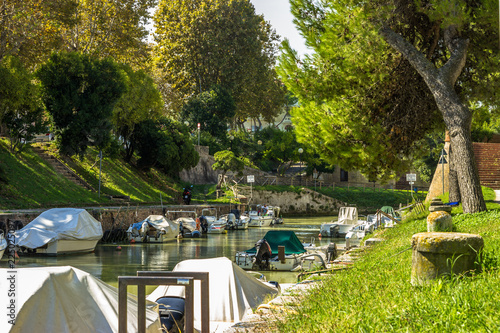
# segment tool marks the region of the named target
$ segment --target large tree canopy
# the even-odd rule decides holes
[[[159,70],[164,87],[163,91],[168,93],[170,98],[175,97],[186,100],[192,96],[203,92],[218,84],[229,91],[233,97],[237,107],[236,114],[239,121],[244,120],[248,117],[257,117],[261,115],[268,119],[277,111],[283,100],[283,91],[277,80],[273,67],[277,50],[277,36],[263,17],[255,14],[254,8],[248,0],[161,0],[155,15],[155,29],[154,64]],[[181,102],[170,101],[171,105],[181,105]]]
[[[286,45],[280,68],[281,77],[292,92],[299,97],[302,107],[294,114],[300,140],[309,142],[325,157],[345,168],[357,168],[369,176],[387,178],[393,170],[405,170],[405,158],[418,150],[418,140],[440,123],[436,121],[436,110],[450,132],[465,212],[485,210],[473,155],[470,134],[472,113],[467,106],[467,101],[480,100],[490,104],[496,101],[495,89],[498,84],[495,79],[498,75],[498,30],[496,16],[499,4],[494,1],[452,2],[403,0],[399,1],[376,0],[365,2],[354,0],[341,1],[291,0],[293,12],[300,31],[307,39],[307,43],[314,51],[313,55],[302,60]]]
[[[125,76],[126,91],[117,102],[113,110],[113,116],[112,118],[115,132],[124,142],[126,154],[125,159],[129,162],[134,152],[134,147],[132,144],[131,137],[134,131],[136,125],[146,120],[156,120],[160,118],[163,108],[163,102],[160,94],[153,81],[153,79],[142,70],[134,71],[129,65],[120,65],[121,69]]]
[[[148,55],[147,32],[146,26],[150,17],[149,10],[156,6],[157,0],[5,0],[0,2],[0,59],[6,55],[15,55],[20,57],[24,63],[31,65],[39,64],[47,59],[51,52],[58,50],[73,51],[91,54],[101,58],[112,57],[117,61],[125,62],[142,67]]]
[[[99,60],[86,55],[74,52],[68,53],[54,53],[48,61],[38,70],[37,75],[42,85],[42,99],[48,111],[51,115],[55,126],[57,142],[61,152],[68,155],[83,155],[88,146],[93,146],[103,149],[110,140],[112,110],[125,89],[124,79],[113,60]]]
[[[216,85],[209,90],[193,97],[183,106],[181,117],[190,123],[192,128],[199,123],[203,131],[209,132],[211,136],[224,140],[227,132],[227,125],[235,115],[235,104],[233,99],[227,90],[218,85]]]

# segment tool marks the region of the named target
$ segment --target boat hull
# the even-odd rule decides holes
[[[98,240],[73,240],[62,239],[50,242],[45,246],[34,249],[36,254],[48,255],[52,256],[59,255],[74,254],[89,253],[94,251],[97,244]]]
[[[259,216],[255,217],[251,217],[249,222],[248,223],[248,227],[266,227],[271,225],[273,221],[273,218],[270,216]]]

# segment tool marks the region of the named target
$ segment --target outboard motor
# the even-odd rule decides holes
[[[334,260],[337,256],[337,247],[336,243],[331,243],[328,245],[327,252],[327,260],[330,262]]]
[[[227,228],[233,229],[235,227],[236,223],[236,219],[235,214],[231,213],[230,212],[227,216]]]
[[[339,227],[338,225],[334,225],[330,227],[330,237],[335,238],[339,238]]]
[[[269,270],[270,267],[269,262],[272,255],[272,251],[270,246],[266,239],[260,239],[255,245],[256,249],[255,262],[253,263],[253,267],[258,267],[259,270]]]
[[[185,300],[184,298],[169,296],[158,298],[155,302],[159,304],[159,311],[160,321],[164,332],[182,332],[184,329]]]

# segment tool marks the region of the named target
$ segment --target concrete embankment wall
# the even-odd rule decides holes
[[[203,208],[211,207],[215,207],[220,215],[228,213],[230,209],[230,205],[181,205],[179,206],[153,206],[143,207],[137,206],[109,207],[97,208],[99,207],[85,208],[92,216],[102,223],[103,230],[110,230],[114,228],[128,228],[130,224],[141,221],[150,215],[163,215],[170,211],[195,211],[200,216]],[[10,213],[4,213],[0,214],[0,221],[7,224],[8,220],[12,221],[19,220],[25,225],[30,222],[44,211],[44,209],[39,210],[34,210],[18,211]],[[238,208],[233,205],[231,208]]]
[[[245,195],[254,204],[265,204],[273,206],[279,206],[283,214],[293,215],[295,214],[299,215],[303,214],[312,215],[334,215],[338,213],[340,207],[345,206],[346,203],[321,194],[312,190],[305,188],[301,189],[301,193],[289,192],[257,191],[246,188],[244,190],[240,190],[240,194]]]

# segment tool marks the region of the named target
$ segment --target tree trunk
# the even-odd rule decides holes
[[[455,156],[453,150],[453,148],[450,144],[448,156],[449,168],[449,202],[460,202],[460,193],[456,168],[455,166],[457,163],[455,160]]]
[[[455,161],[461,161],[461,163],[455,163],[457,174],[463,210],[466,213],[485,211],[486,207],[482,193],[477,167],[473,151],[470,129],[459,128],[454,131],[450,131],[451,141],[451,146],[453,146],[453,152]]]
[[[387,42],[407,59],[422,77],[432,93],[439,109],[442,114],[446,126],[450,132],[451,142],[455,156],[455,168],[457,173],[462,205],[464,213],[473,213],[487,210],[483,197],[472,147],[472,140],[470,135],[472,114],[466,105],[461,101],[454,88],[455,82],[465,66],[466,55],[469,41],[459,36],[456,27],[450,26],[445,31],[445,36],[444,40],[450,53],[448,61],[438,69],[420,52],[410,43],[401,36],[387,27],[383,27],[380,32]]]

